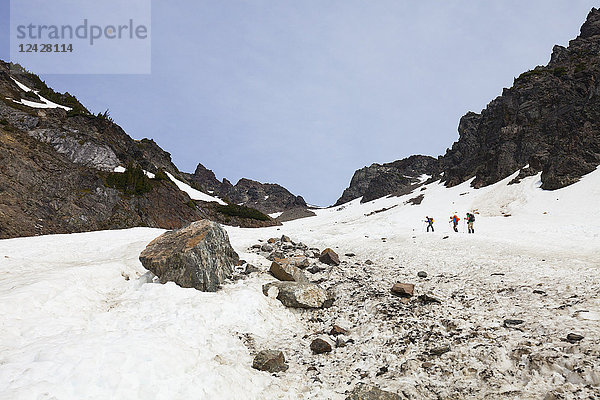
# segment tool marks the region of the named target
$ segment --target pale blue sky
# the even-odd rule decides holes
[[[181,171],[193,171],[198,161],[234,182],[241,177],[282,184],[311,203],[322,205],[333,204],[348,184],[355,169],[376,162],[388,162],[414,154],[441,155],[457,138],[458,119],[469,110],[479,112],[522,72],[548,62],[553,44],[567,45],[577,34],[589,11],[598,2],[581,0],[391,1],[316,0],[222,1],[154,1],[152,5],[152,74],[147,76],[125,75],[41,75],[55,90],[72,92],[94,112],[110,109],[112,117],[134,138],[152,137],[171,155]],[[0,16],[3,29],[0,41],[2,59],[8,59],[8,5],[3,3]]]

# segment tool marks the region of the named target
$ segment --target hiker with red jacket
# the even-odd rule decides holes
[[[457,232],[458,232],[458,223],[460,220],[460,219],[455,213],[454,215],[450,217],[450,222],[452,222],[454,231]]]

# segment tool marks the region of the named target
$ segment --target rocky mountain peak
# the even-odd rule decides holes
[[[297,209],[306,209],[307,205],[302,196],[296,196],[283,187],[277,184],[263,183],[246,178],[242,178],[234,185],[224,177],[223,182],[219,182],[213,171],[199,163],[194,174],[187,174],[187,178],[202,189],[230,202],[235,204],[239,204],[257,209],[264,213],[275,213]]]
[[[600,9],[593,8],[588,15],[586,21],[581,28],[580,34],[580,38],[589,38],[600,35]]]

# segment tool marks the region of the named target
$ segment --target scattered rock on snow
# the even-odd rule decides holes
[[[285,258],[285,253],[281,251],[275,250],[266,257],[268,261],[273,261],[276,259],[280,259]]]
[[[339,256],[330,248],[326,248],[321,254],[318,260],[328,265],[336,265],[334,266],[340,265],[340,263]]]
[[[332,347],[331,344],[324,340],[319,338],[313,340],[310,346],[311,350],[316,354],[320,354],[327,353],[332,351]]]
[[[504,327],[509,328],[514,328],[524,323],[524,321],[523,320],[513,319],[505,319],[503,323]]]
[[[267,243],[266,243],[261,246],[260,247],[261,251],[265,252],[269,252],[273,251],[273,246]]]
[[[369,259],[365,261],[365,264],[367,265],[371,265],[374,263]]]
[[[310,283],[288,282],[274,282],[263,285],[263,293],[267,296],[272,296],[277,298],[284,306],[296,308],[317,308],[330,307],[334,300],[332,295],[317,285]]]
[[[284,355],[282,351],[274,350],[263,350],[258,353],[255,357],[253,361],[252,368],[262,371],[266,371],[272,373],[282,372],[287,370],[290,367],[286,364]]]
[[[286,243],[290,243],[292,242],[290,238],[288,236],[284,235],[283,234],[280,240],[282,240],[280,241]]]
[[[239,257],[230,244],[226,231],[217,223],[206,220],[200,220],[180,229],[166,232],[151,242],[141,253],[139,259],[144,267],[158,276],[161,283],[172,281],[182,287],[189,288],[195,288],[202,291],[216,291],[220,284],[232,275],[234,266],[238,263]]]
[[[576,343],[580,341],[584,338],[584,336],[577,334],[573,333],[569,333],[566,338],[570,343]]]
[[[290,258],[284,259],[275,259],[272,263],[269,272],[276,278],[282,281],[308,282],[307,278],[301,270],[294,265],[294,260]]]
[[[427,278],[428,275],[427,272],[423,271],[419,271],[417,274],[418,277],[421,278]]]
[[[435,356],[439,356],[446,353],[450,351],[450,347],[446,346],[440,346],[442,347],[437,347],[430,350],[429,353],[431,355]]]
[[[394,393],[388,391],[384,391],[376,387],[363,384],[358,384],[346,399],[347,400],[400,400],[400,396]]]
[[[413,296],[414,292],[414,284],[401,283],[397,283],[395,284],[394,284],[391,290],[392,294],[396,295],[397,296],[408,298]]]
[[[424,294],[419,296],[418,295],[418,300],[425,304],[430,304],[434,303],[437,304],[441,304],[441,300],[438,299],[434,297],[432,297],[426,294]]]
[[[325,271],[325,268],[316,264],[315,264],[306,270],[310,272],[310,273],[315,274],[320,272]]]
[[[330,330],[329,334],[334,336],[341,335],[348,335],[349,333],[349,331],[337,325],[333,325],[332,329]]]
[[[246,268],[245,269],[244,274],[249,275],[252,273],[259,272],[261,272],[261,270],[257,267],[251,264],[246,264]]]

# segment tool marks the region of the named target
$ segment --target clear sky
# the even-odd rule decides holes
[[[152,1],[152,75],[41,75],[54,90],[72,92],[93,112],[109,110],[115,120],[134,138],[153,137],[163,149],[169,151],[180,170],[192,172],[199,162],[235,183],[241,177],[282,184],[294,193],[303,195],[309,204],[328,205],[335,202],[349,182],[354,170],[375,162],[384,163],[415,154],[441,155],[458,137],[457,128],[460,117],[470,110],[478,112],[506,87],[511,87],[514,76],[548,61],[554,44],[565,45],[576,36],[589,11],[598,2],[581,0],[457,0],[443,1],[375,0],[298,0]],[[0,9],[0,57],[8,59],[8,2],[4,0]]]

